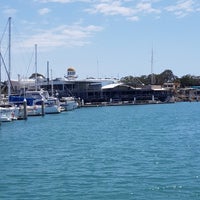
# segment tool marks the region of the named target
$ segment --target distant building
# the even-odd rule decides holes
[[[15,93],[21,93],[25,90],[31,89],[35,89],[36,84],[38,89],[42,88],[48,90],[50,94],[55,95],[59,97],[68,96],[73,96],[84,100],[84,102],[105,102],[116,101],[133,101],[137,99],[139,101],[146,101],[152,99],[158,101],[164,101],[173,95],[171,91],[165,88],[156,85],[142,86],[142,88],[137,88],[126,85],[122,83],[117,79],[113,78],[93,78],[79,79],[74,68],[71,67],[67,69],[67,74],[62,78],[56,78],[52,80],[48,80],[44,77],[39,77],[39,80],[29,79],[20,79],[20,77],[18,81],[12,81],[15,91]]]
[[[69,67],[67,70],[67,73],[64,77],[69,80],[75,80],[78,76],[77,77],[76,72],[74,68],[73,67]]]

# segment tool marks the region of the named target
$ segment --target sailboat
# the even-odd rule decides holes
[[[13,105],[12,105],[7,101],[9,100],[4,101],[4,103],[2,103],[1,86],[1,75],[0,76],[0,121],[5,122],[5,121],[8,122],[18,118],[19,110],[20,109]],[[10,96],[11,92],[11,82],[10,78],[11,70],[11,18],[10,16],[8,20],[9,28],[9,42],[8,55],[9,69],[8,71],[1,52],[0,50],[0,73],[1,74],[1,64],[3,64],[5,68],[8,78],[8,97]]]
[[[35,80],[35,91],[26,91],[25,93],[25,97],[32,97],[36,95],[37,95],[37,99],[36,97],[35,100],[39,100],[41,102],[41,100],[43,101],[44,105],[44,112],[45,114],[49,114],[60,113],[61,112],[61,108],[60,103],[58,99],[59,98],[54,97],[53,94],[53,78],[52,81],[52,96],[49,96],[49,92],[42,89],[38,90],[37,77],[37,43],[35,46]],[[42,108],[40,103],[37,103],[33,106],[41,106],[36,109],[40,112]],[[47,62],[47,66],[49,69],[49,62]]]
[[[36,116],[46,114],[60,113],[61,111],[61,107],[58,98],[51,96],[50,98],[48,91],[44,90],[39,88],[38,85],[37,80],[38,82],[37,63],[37,44],[35,44],[35,75],[34,73],[35,79],[35,89],[23,91],[25,92],[19,96],[10,96],[9,101],[14,103],[17,104],[22,104],[23,100],[26,99],[27,103],[27,115],[30,116]],[[52,85],[52,89],[53,91],[53,87]],[[44,108],[44,112],[43,110]]]

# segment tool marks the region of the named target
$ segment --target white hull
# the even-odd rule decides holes
[[[40,105],[36,105],[38,106],[27,106],[27,115],[30,116],[41,116],[43,114],[42,111],[42,106]],[[53,106],[45,106],[44,109],[44,114],[53,114],[60,113],[61,111],[60,107],[56,105],[51,105]]]
[[[27,109],[27,115],[30,116],[39,116],[43,114],[42,111],[42,106],[36,105],[38,106],[28,106]],[[44,114],[53,114],[60,113],[61,111],[60,106],[54,105],[50,106],[44,106]]]
[[[56,114],[61,112],[61,110],[60,106],[56,105],[52,105],[54,106],[45,106],[44,110],[45,112],[45,114]]]
[[[5,114],[2,114],[0,117],[0,122],[11,122],[12,120],[13,119]]]
[[[27,106],[27,116],[38,116],[42,115],[42,111],[41,106],[37,105],[38,106],[34,105],[36,106]]]
[[[76,109],[78,107],[78,103],[75,101],[73,97],[63,97],[61,100],[61,104],[60,104],[64,109],[66,111],[70,111]]]
[[[0,121],[3,122],[9,122],[18,118],[19,116],[19,108],[11,106],[7,107],[0,107]]]
[[[45,114],[49,114],[60,113],[61,111],[60,103],[57,98],[51,97],[49,97],[49,95],[47,91],[41,90],[39,91],[26,91],[26,93],[25,95],[28,100],[28,98],[32,98],[34,99],[31,106],[27,106],[27,116],[37,116]],[[41,103],[44,103],[44,108],[43,108],[42,107]],[[24,112],[25,111],[22,111],[22,115]],[[42,110],[43,109],[44,109],[44,111]]]

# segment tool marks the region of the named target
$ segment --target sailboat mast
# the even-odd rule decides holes
[[[97,57],[97,75],[98,77],[96,78],[99,78],[99,61]]]
[[[49,85],[49,61],[47,61],[47,88]]]
[[[2,93],[1,92],[1,80],[2,82],[1,77],[1,72],[2,64],[1,51],[1,42],[0,45],[0,104],[2,99],[1,96]]]
[[[154,60],[153,55],[153,49],[152,47],[151,58],[151,85],[155,84],[154,83],[154,79],[153,68],[153,58]]]
[[[53,94],[53,89],[54,91],[53,86],[53,81],[52,68],[51,71],[51,96],[55,96]]]
[[[8,71],[8,96],[10,96],[11,92],[11,18],[10,16],[8,20],[9,22],[9,42],[8,46],[9,44],[8,49],[9,49],[8,56],[8,68],[9,66]]]
[[[0,104],[1,102],[1,65],[2,67],[1,62],[2,64],[1,57],[1,40],[0,43]]]
[[[35,91],[37,91],[37,44],[35,44]]]

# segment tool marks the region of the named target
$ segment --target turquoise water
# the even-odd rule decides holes
[[[43,117],[31,117],[26,121],[17,121],[10,123],[3,123],[0,128],[0,199],[5,200],[60,200],[64,199],[71,200],[141,200],[145,199],[160,200],[193,200],[200,199],[200,103],[177,103],[175,104],[128,106],[84,108],[55,115],[47,115]]]

